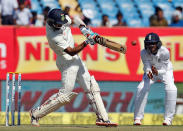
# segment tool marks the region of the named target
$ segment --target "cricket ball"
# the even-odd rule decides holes
[[[137,43],[137,41],[135,40],[131,42],[132,46],[135,46]]]

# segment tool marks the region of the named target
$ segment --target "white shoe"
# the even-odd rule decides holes
[[[141,125],[142,124],[140,119],[135,119],[134,121],[134,125]]]
[[[40,126],[38,122],[39,119],[34,117],[33,114],[33,110],[34,109],[30,110],[29,114],[30,113],[31,120],[31,124],[34,126]]]
[[[163,125],[166,126],[172,125],[172,124],[171,120],[167,119],[166,118],[163,122]]]

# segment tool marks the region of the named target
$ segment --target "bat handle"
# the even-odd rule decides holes
[[[124,53],[126,53],[126,47],[121,47],[120,50],[121,51]]]

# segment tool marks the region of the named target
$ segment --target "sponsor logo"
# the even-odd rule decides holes
[[[64,14],[61,14],[61,21],[64,21],[65,17]]]
[[[41,36],[35,37],[35,35],[33,40],[32,37],[18,37],[18,44],[20,51],[17,68],[16,70],[17,72],[30,73],[44,72],[51,71],[58,71],[57,67],[56,66],[56,56],[54,52],[50,49],[46,38],[45,36]],[[81,58],[85,63],[87,66],[89,70],[104,72],[113,73],[125,74],[129,74],[129,71],[125,55],[123,55],[117,52],[111,50],[100,45],[96,44],[95,46],[88,46],[79,54]],[[126,38],[122,37],[105,37],[117,42],[126,43]],[[78,44],[82,43],[85,39],[82,35],[74,35],[74,37],[76,44]]]
[[[4,70],[5,69],[7,68],[7,60],[6,62],[7,54],[7,48],[5,43],[0,42],[0,69]]]

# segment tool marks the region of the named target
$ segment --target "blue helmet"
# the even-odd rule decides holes
[[[47,23],[51,26],[57,29],[59,29],[62,25],[67,23],[68,21],[65,16],[65,13],[60,9],[55,8],[53,9],[52,9],[48,12]]]
[[[156,45],[157,47],[156,52],[157,54],[158,48],[159,50],[162,45],[162,41],[161,43],[159,36],[155,33],[150,33],[148,34],[147,34],[144,41],[144,45],[145,49],[151,52],[152,53],[151,49],[150,48],[151,45]]]

